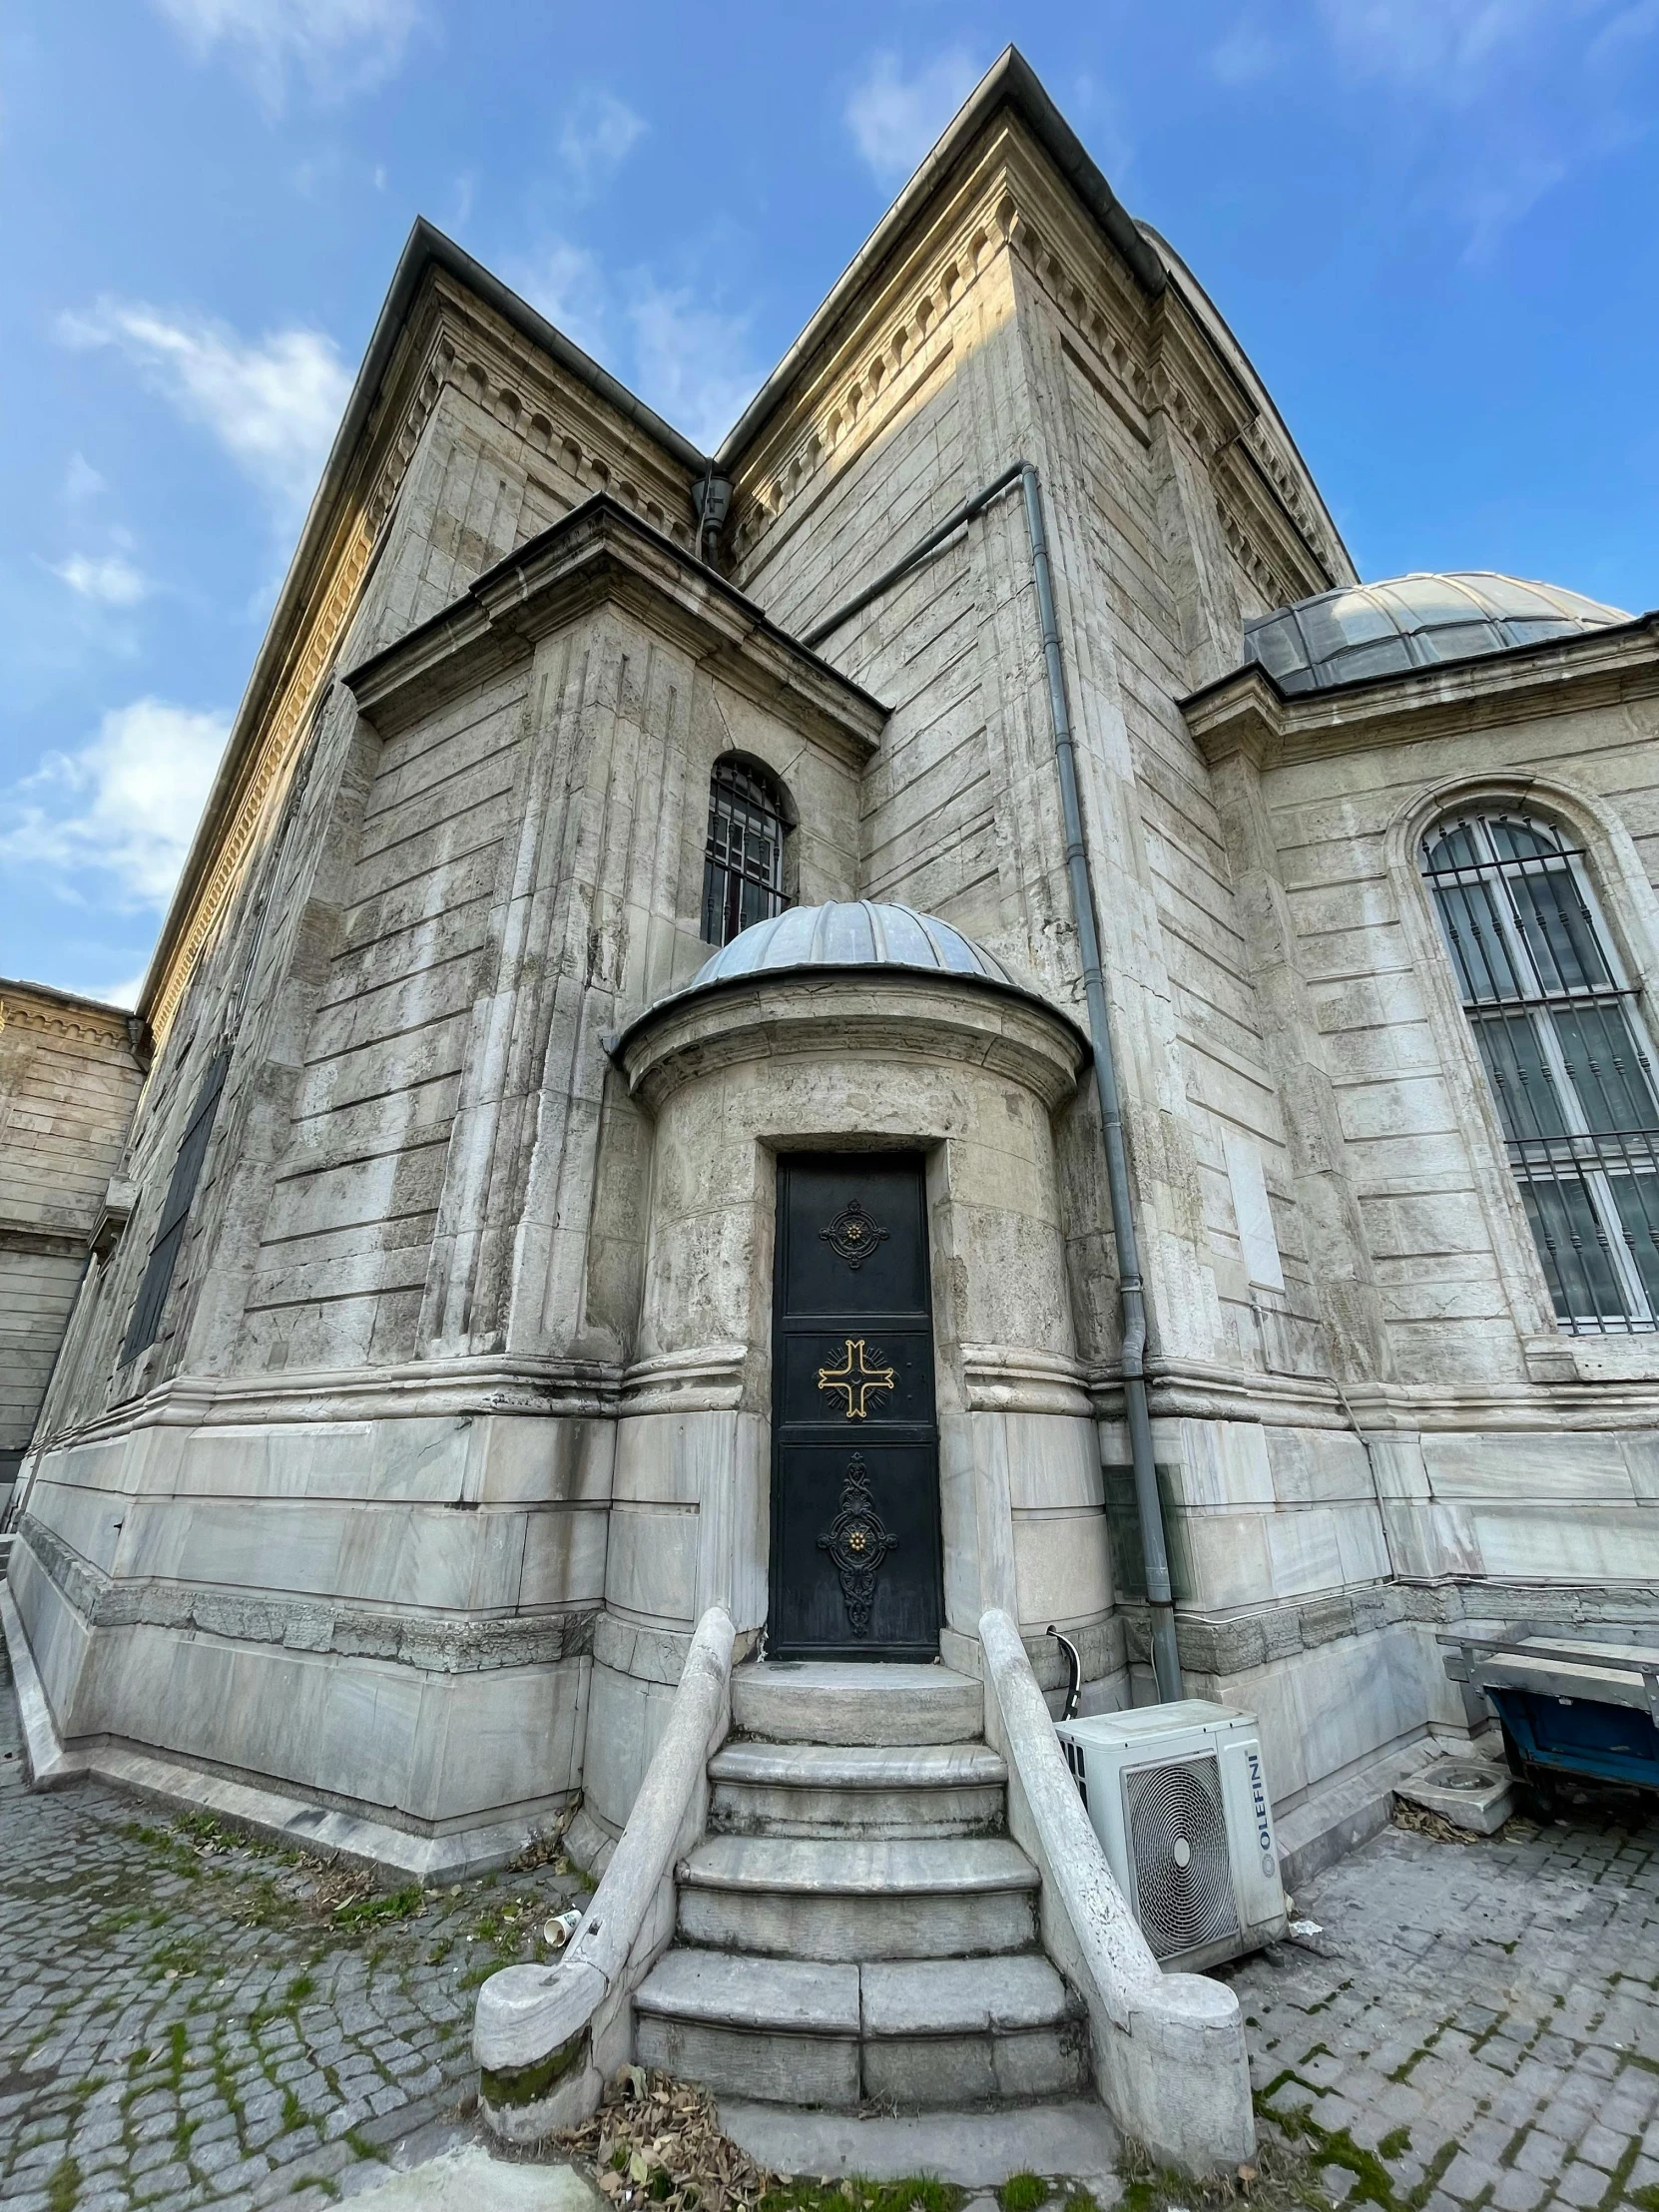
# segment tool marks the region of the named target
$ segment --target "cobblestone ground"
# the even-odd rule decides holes
[[[364,2166],[394,2140],[458,2113],[474,2079],[468,2048],[475,1986],[496,1965],[539,1953],[537,1935],[549,1914],[581,1899],[579,1881],[546,1865],[440,1893],[369,1894],[345,1872],[236,1843],[206,1823],[181,1824],[95,1783],[41,1796],[24,1792],[14,1704],[0,1646],[0,2202],[8,2212],[129,2212],[129,2208],[322,2207],[377,2169]]]
[[[23,1791],[13,1705],[0,1653],[0,2203],[9,2212],[193,2212],[196,2207],[311,2212],[370,2179],[389,2145],[460,2121],[473,2081],[468,2045],[474,1988],[495,1966],[539,1953],[537,1931],[582,1889],[558,1861],[443,1893],[368,1894],[354,1877],[158,1814],[96,1784],[36,1797]],[[1567,1822],[1512,1822],[1501,1838],[1464,1845],[1392,1828],[1308,1886],[1296,1909],[1322,1931],[1231,1969],[1248,2025],[1265,2145],[1281,2144],[1269,2203],[1375,2205],[1382,2212],[1659,2212],[1659,1816],[1611,1796],[1583,1804]]]
[[[1546,2207],[1659,2212],[1659,1821],[1632,1796],[1589,1801],[1566,1823],[1511,1822],[1500,1838],[1461,1845],[1391,1828],[1298,1894],[1297,1913],[1321,1925],[1322,1934],[1247,1962],[1231,1975],[1246,2014],[1263,2127],[1296,2139],[1314,2158],[1332,2197],[1421,2212],[1540,2212]]]

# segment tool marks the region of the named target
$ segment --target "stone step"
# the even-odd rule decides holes
[[[839,2106],[856,2105],[860,2094],[859,1971],[856,1965],[750,1956],[693,1948],[666,1951],[635,1995],[635,2056],[640,2063],[711,2088],[776,2103]]]
[[[765,1661],[741,1665],[732,1672],[733,1727],[741,1734],[777,1743],[803,1743],[821,1746],[944,1744],[978,1739],[983,1729],[983,1694],[980,1682],[939,1665]]]
[[[778,2103],[847,2106],[872,2098],[923,2107],[1075,2094],[1088,2080],[1087,2028],[1082,2008],[1045,1958],[1033,1955],[830,1965],[682,1948],[664,1954],[636,1996],[636,2053],[641,2062],[702,2083],[718,2094]]]
[[[1036,1941],[1037,1872],[1014,1844],[999,1838],[872,1840],[790,1839],[713,1836],[700,1843],[678,1869],[680,1933],[691,1944],[798,1959],[940,1958],[1029,1949]]]
[[[860,1970],[862,2089],[865,2099],[925,2107],[1072,2094],[1087,2086],[1089,2075],[1088,2031],[1085,2010],[1044,1956],[1032,1954],[865,1963]]]
[[[711,1760],[711,1832],[789,1837],[940,1837],[999,1834],[1005,1826],[1005,1765],[984,1745],[957,1743],[917,1746],[830,1746],[734,1741]]]

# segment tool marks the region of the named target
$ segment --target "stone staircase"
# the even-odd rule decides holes
[[[638,2059],[737,2099],[848,2108],[873,2100],[925,2108],[1073,2096],[1088,2087],[1088,2032],[1082,2006],[1040,1950],[1037,1929],[1038,1873],[1006,1833],[1006,1769],[984,1742],[981,1684],[938,1666],[755,1663],[732,1674],[734,1736],[711,1761],[710,1832],[679,1866],[677,1937],[635,1995]]]

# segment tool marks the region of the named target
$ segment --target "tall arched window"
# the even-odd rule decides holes
[[[1659,1328],[1659,1099],[1641,1010],[1599,917],[1582,852],[1560,827],[1518,812],[1482,811],[1439,822],[1424,837],[1420,865],[1432,893],[1560,1324],[1575,1334]]]
[[[711,776],[709,822],[705,860],[702,935],[707,942],[722,946],[753,923],[781,913],[789,903],[784,887],[784,847],[787,825],[782,791],[763,769],[730,758],[717,761]]]

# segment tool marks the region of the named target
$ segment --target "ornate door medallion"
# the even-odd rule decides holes
[[[829,1554],[839,1578],[851,1633],[860,1638],[867,1636],[876,1575],[899,1540],[882,1524],[871,1497],[868,1473],[862,1455],[854,1452],[845,1469],[840,1496],[840,1509],[831,1527],[818,1538],[819,1548]]]

